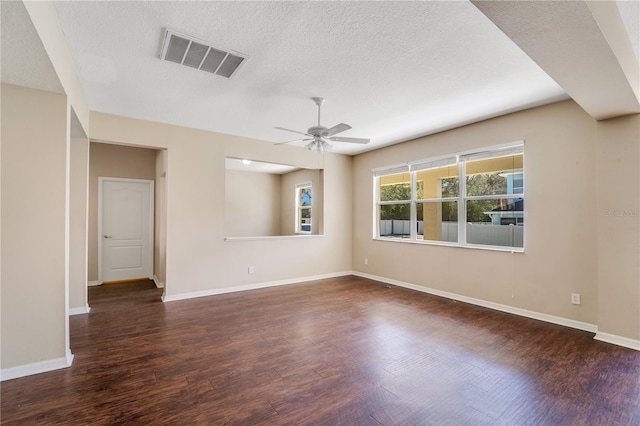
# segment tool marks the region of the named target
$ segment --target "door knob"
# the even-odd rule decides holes
[[[106,235],[105,233],[104,238],[112,238],[112,236]]]

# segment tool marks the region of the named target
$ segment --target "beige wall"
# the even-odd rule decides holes
[[[164,196],[164,208],[159,212],[166,220],[166,228],[156,228],[156,233],[166,240],[166,274],[156,266],[156,274],[167,283],[167,296],[354,270],[516,307],[599,325],[600,331],[634,339],[640,339],[639,240],[640,177],[639,116],[630,116],[596,123],[570,100],[482,122],[351,158],[333,154],[318,155],[291,147],[277,147],[255,140],[95,113],[91,117],[93,138],[163,150],[151,154],[152,174],[138,177],[156,179],[157,201]],[[1,287],[2,369],[65,357],[65,181],[68,141],[68,106],[64,95],[2,85],[1,208]],[[372,240],[372,168],[511,141],[524,139],[527,207],[525,254],[379,241]],[[224,242],[225,156],[295,164],[305,167],[324,167],[324,236],[293,238]],[[82,243],[76,221],[82,200],[73,195],[80,192],[82,140],[72,140],[70,144],[70,307],[75,307],[75,277]],[[571,305],[569,295],[574,292],[582,294],[582,306]],[[605,211],[631,211],[621,217],[606,215]],[[158,250],[156,261],[163,265],[165,253]],[[127,162],[132,157],[117,155],[118,163]],[[254,266],[255,274],[247,275],[247,266]],[[98,149],[125,148],[100,145]],[[165,246],[156,240],[156,249]]]
[[[596,122],[574,103],[568,101],[497,118],[356,156],[354,160],[354,204],[353,270],[505,305],[593,324],[598,322],[596,205],[596,140]],[[525,139],[525,193],[526,202],[525,253],[516,253],[372,240],[373,223],[372,172],[374,168],[505,143]],[[571,305],[570,293],[581,293],[582,305]],[[369,265],[364,265],[364,258],[368,258]]]
[[[125,146],[91,142],[90,147],[89,174],[89,208],[88,253],[89,257],[88,266],[88,281],[98,281],[98,246],[99,242],[98,233],[98,177],[110,177],[155,180],[156,174],[156,150]]]
[[[166,277],[166,211],[167,207],[166,200],[167,158],[167,150],[156,150],[156,157],[155,200],[155,224],[154,247],[154,276],[156,280],[156,284],[163,287]]]
[[[64,95],[7,85],[2,85],[1,108],[1,147],[2,239],[1,336],[1,369],[5,369],[43,361],[57,360],[66,357],[66,342],[65,237],[65,205],[68,132],[68,104]]]
[[[268,173],[259,173],[234,170],[226,170],[225,179],[225,215],[224,222],[225,236],[275,236],[281,234],[280,222],[281,208],[281,175]]]
[[[344,183],[351,181],[352,160],[349,156],[325,154],[323,178],[324,209],[322,236],[302,237],[293,236],[270,240],[226,242],[224,246],[225,272],[225,282],[229,285],[246,285],[342,272],[351,270],[352,200],[352,187]],[[254,266],[256,272],[252,275],[246,274],[248,266]]]
[[[596,123],[570,101],[482,122],[354,158],[330,154],[323,157],[296,148],[272,145],[237,137],[95,113],[91,115],[91,135],[98,139],[169,150],[156,158],[164,167],[165,208],[166,228],[156,228],[156,262],[163,265],[161,233],[166,240],[166,278],[169,295],[349,270],[353,269],[518,307],[598,324],[601,331],[640,340],[638,231],[639,183],[638,115]],[[76,198],[81,167],[74,161],[78,144],[68,139],[70,105],[84,129],[89,130],[89,112],[52,2],[24,2],[67,96],[2,85],[1,116],[1,262],[0,316],[2,340],[0,369],[65,358],[67,287],[70,308],[83,298],[76,288],[81,246],[79,215],[81,197]],[[371,168],[394,163],[519,139],[526,139],[527,207],[526,252],[519,254],[372,241]],[[325,168],[324,237],[224,243],[224,155]],[[583,304],[575,307],[567,301],[569,292],[581,292]],[[632,215],[619,217],[604,213],[630,210]],[[248,263],[256,266],[255,275],[245,274]],[[71,187],[66,189],[66,169],[70,171]],[[163,267],[156,266],[156,274],[165,276]],[[70,245],[66,260],[65,233]],[[67,229],[64,214],[68,213],[71,224]],[[368,266],[362,265],[364,256],[371,260]]]
[[[598,122],[597,174],[598,214],[598,331],[633,339],[640,340],[640,115],[637,114]]]
[[[187,293],[212,291],[245,284],[258,283],[346,271],[351,269],[351,186],[344,183],[351,180],[351,157],[329,154],[325,156],[325,236],[308,239],[293,238],[262,241],[246,241],[224,242],[224,225],[225,157],[248,158],[259,161],[293,164],[303,167],[317,167],[320,159],[316,154],[294,147],[277,147],[261,141],[159,123],[155,123],[92,112],[90,137],[105,141],[167,149],[167,240],[165,296],[170,298]],[[255,274],[247,274],[247,266],[255,266]]]
[[[88,306],[87,299],[87,233],[88,187],[89,140],[85,138],[71,138],[70,143],[70,234],[69,239],[70,243],[69,276],[69,309],[84,309]]]

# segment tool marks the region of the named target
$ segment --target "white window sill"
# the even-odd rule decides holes
[[[259,236],[237,237],[225,237],[224,240],[226,242],[254,241],[269,240],[276,240],[299,239],[308,239],[321,238],[325,235],[313,234],[296,234],[294,235],[272,236]]]
[[[430,241],[421,241],[398,238],[394,238],[374,237],[371,239],[378,241],[392,242],[410,244],[450,247],[468,249],[474,249],[494,251],[517,253],[524,253],[524,248],[514,247],[495,246],[473,245],[464,245],[457,243]]]

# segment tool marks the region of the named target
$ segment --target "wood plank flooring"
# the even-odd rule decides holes
[[[214,425],[483,425],[640,425],[640,352],[592,340],[593,334],[524,318],[355,277],[333,279],[162,304],[161,291],[148,281],[90,288],[90,314],[71,317],[71,347],[76,359],[70,368],[4,382],[1,386],[1,421],[7,425],[139,424]]]

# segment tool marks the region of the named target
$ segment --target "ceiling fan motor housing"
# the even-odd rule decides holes
[[[313,126],[308,129],[307,133],[313,136],[318,137],[325,136],[328,129],[326,127],[322,126]]]

